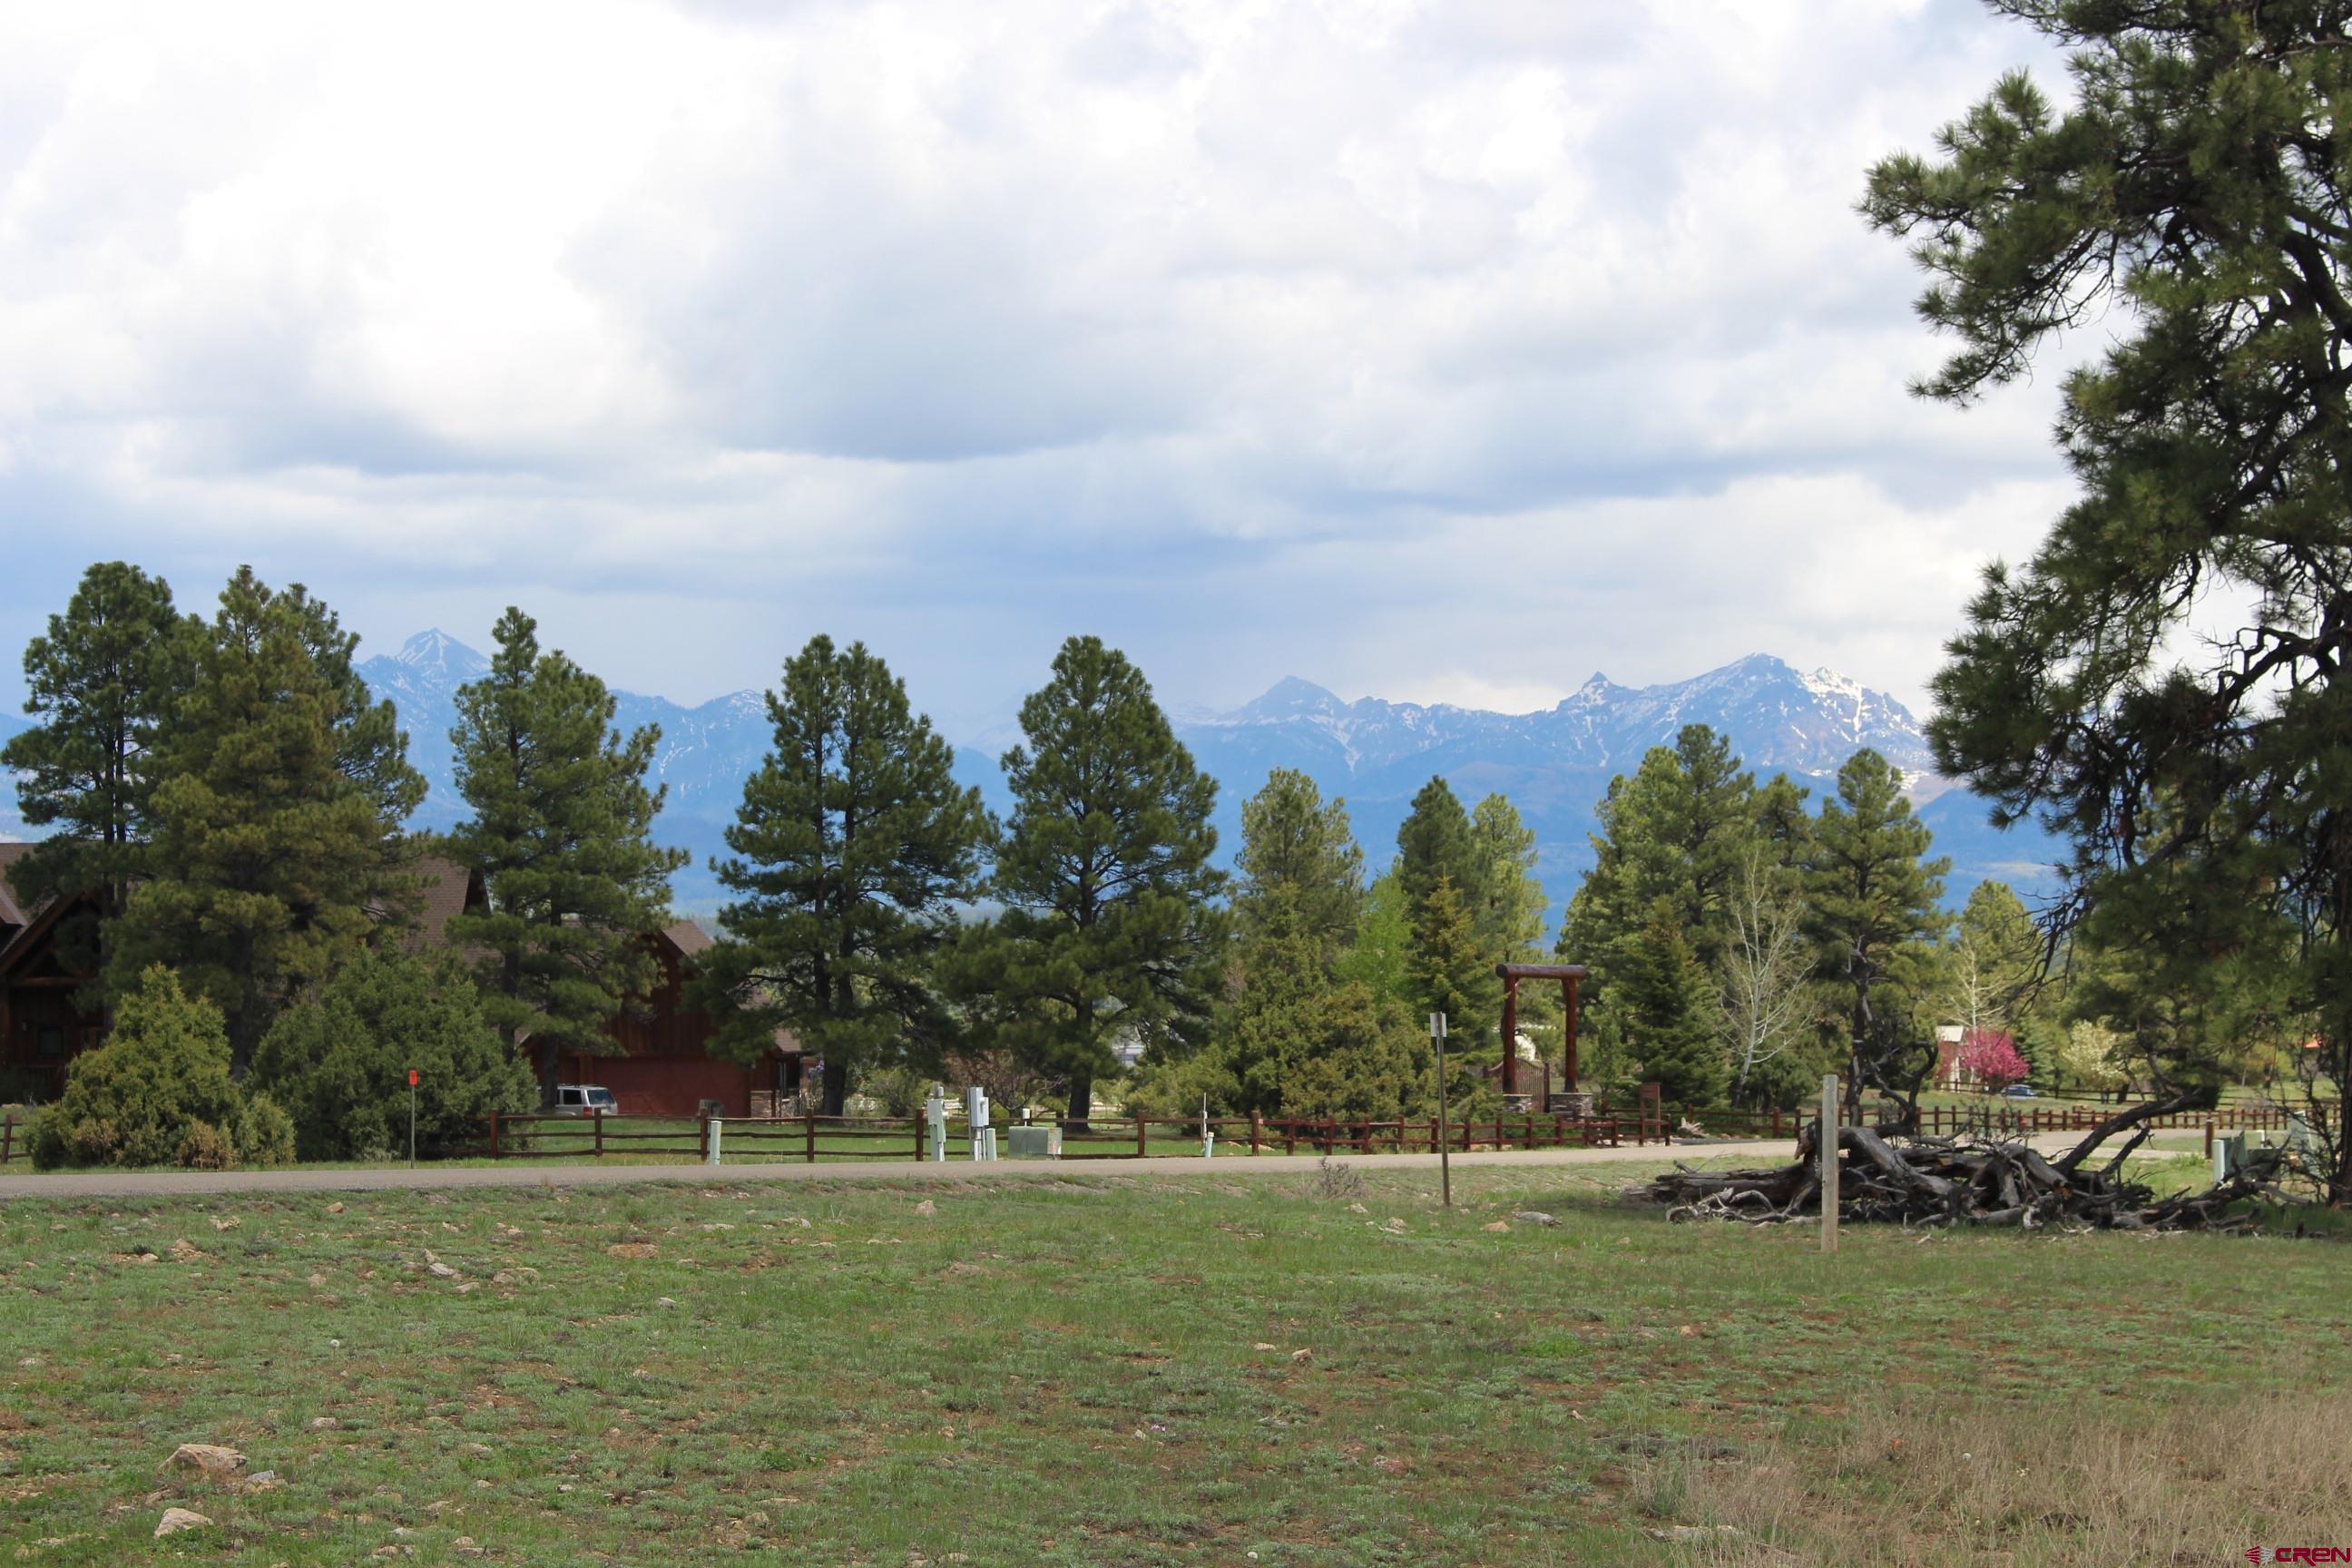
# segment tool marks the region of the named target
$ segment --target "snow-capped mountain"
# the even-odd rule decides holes
[[[1179,726],[1194,749],[1276,750],[1343,766],[1350,777],[1371,777],[1393,766],[1413,764],[1420,776],[1474,761],[1626,772],[1654,745],[1669,744],[1684,726],[1702,722],[1723,733],[1752,768],[1830,775],[1858,748],[1871,746],[1909,774],[1926,775],[1930,761],[1919,723],[1898,701],[1831,671],[1802,672],[1761,653],[1685,681],[1645,688],[1622,687],[1598,673],[1550,710],[1518,715],[1363,699],[1349,704],[1312,683],[1290,677],[1234,712]]]
[[[690,709],[665,699],[615,691],[615,725],[625,732],[651,723],[661,730],[652,782],[668,786],[665,821],[712,816],[729,821],[740,797],[742,782],[758,765],[766,750],[769,731],[761,693],[739,690]],[[457,792],[449,731],[457,724],[457,690],[489,669],[488,658],[436,629],[411,637],[396,652],[362,660],[356,668],[376,695],[394,701],[410,738],[410,761],[425,777],[431,789],[415,819],[420,826],[446,828],[464,816],[466,807]]]
[[[1956,904],[1978,880],[1996,876],[2028,888],[2045,882],[2055,848],[2030,831],[1995,835],[1979,804],[1960,791],[1940,795],[1918,722],[1897,700],[1829,671],[1804,672],[1759,654],[1683,682],[1632,689],[1597,676],[1550,710],[1519,715],[1364,699],[1350,702],[1294,677],[1232,712],[1181,714],[1175,728],[1204,768],[1222,782],[1217,822],[1227,856],[1239,839],[1239,805],[1275,766],[1300,769],[1346,800],[1372,864],[1384,864],[1412,795],[1434,773],[1445,775],[1467,802],[1496,789],[1507,795],[1539,837],[1541,873],[1557,905],[1590,865],[1593,809],[1613,774],[1633,770],[1649,747],[1671,742],[1683,725],[1703,722],[1726,734],[1751,770],[1788,773],[1818,793],[1858,746],[1872,746],[1916,779],[1915,795],[1956,866],[1947,894]],[[707,866],[771,737],[762,693],[743,690],[690,708],[658,698],[615,692],[618,726],[660,725],[655,778],[669,789],[657,836],[692,852],[694,862],[675,879],[679,903],[690,911],[713,909],[722,897]],[[446,827],[463,816],[447,733],[456,721],[455,689],[488,668],[481,655],[435,630],[359,667],[373,689],[396,703],[411,737],[411,758],[432,786],[418,825]],[[978,743],[960,736],[957,773],[1001,812],[1007,805],[995,757],[1011,738],[999,724]]]

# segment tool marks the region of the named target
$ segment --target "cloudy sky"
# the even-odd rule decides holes
[[[1062,637],[1089,629],[1128,647],[1172,701],[1231,706],[1289,673],[1353,694],[1536,708],[1600,670],[1633,684],[1683,677],[1757,649],[1838,668],[1916,703],[1983,559],[2026,550],[2067,490],[2047,443],[2052,377],[1963,415],[1903,395],[1938,351],[1909,314],[1918,279],[1852,211],[1873,158],[1927,140],[2014,63],[2056,79],[2034,38],[1967,0],[714,0],[560,4],[12,5],[0,19],[0,650],[21,647],[93,558],[136,559],[201,604],[238,561],[320,591],[377,652],[433,624],[478,644],[509,601],[615,684],[692,701],[766,679],[814,630],[867,639],[942,717],[974,723],[1033,685]],[[13,656],[0,661],[0,700],[21,696]]]

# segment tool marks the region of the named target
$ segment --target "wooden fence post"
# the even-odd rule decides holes
[[[1261,1110],[1253,1108],[1250,1118],[1250,1152],[1253,1156],[1260,1154],[1264,1130]]]
[[[804,1109],[803,1116],[804,1125],[804,1157],[807,1163],[816,1163],[816,1113],[813,1105]]]
[[[13,1134],[16,1120],[11,1116],[0,1121],[0,1168],[8,1163],[12,1154]]]
[[[1144,1157],[1147,1152],[1147,1118],[1139,1111],[1136,1116],[1136,1152],[1138,1157]]]
[[[604,1113],[600,1108],[592,1111],[593,1121],[593,1152],[594,1156],[601,1158],[604,1152],[604,1131],[603,1128]]]
[[[1837,1123],[1838,1081],[1835,1074],[1825,1075],[1822,1085],[1819,1130],[1819,1179],[1822,1215],[1821,1236],[1822,1252],[1832,1255],[1837,1250],[1839,1192],[1838,1134]]]
[[[926,1131],[925,1118],[919,1115],[913,1118],[914,1158],[919,1164],[924,1160],[926,1145]]]
[[[501,1158],[500,1126],[500,1113],[494,1108],[489,1114],[489,1154],[492,1159]]]
[[[710,1152],[710,1118],[698,1116],[698,1143],[697,1158],[699,1163],[709,1163]]]
[[[1285,1155],[1292,1155],[1296,1153],[1297,1122],[1296,1118],[1287,1119],[1282,1125],[1284,1129]]]

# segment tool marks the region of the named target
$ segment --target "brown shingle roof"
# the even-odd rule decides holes
[[[426,946],[446,946],[446,928],[449,920],[479,902],[480,879],[477,874],[452,860],[439,857],[425,857],[417,860],[415,870],[423,886],[416,941]]]
[[[691,921],[678,921],[666,928],[663,934],[682,955],[689,958],[708,950],[713,945],[712,939],[698,924]]]

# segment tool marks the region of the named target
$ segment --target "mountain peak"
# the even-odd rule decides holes
[[[410,637],[394,654],[389,656],[390,661],[418,672],[446,675],[461,680],[473,679],[489,669],[489,659],[437,628],[430,628]]]
[[[1234,717],[1245,720],[1275,720],[1313,713],[1337,711],[1346,706],[1333,692],[1296,676],[1284,678],[1258,698],[1237,711]]]

